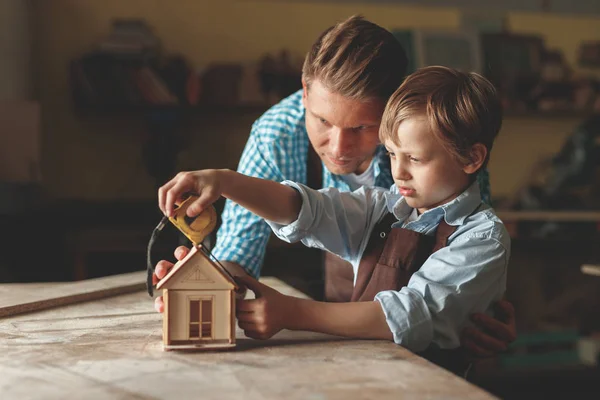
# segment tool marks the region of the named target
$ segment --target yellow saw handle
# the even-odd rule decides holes
[[[176,208],[174,217],[169,217],[170,222],[175,226],[195,245],[201,244],[205,237],[214,230],[217,222],[217,217],[215,209],[212,205],[203,210],[197,217],[191,218],[186,215],[186,210],[199,196],[191,196],[186,199]]]

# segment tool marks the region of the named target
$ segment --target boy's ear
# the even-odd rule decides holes
[[[471,162],[463,167],[463,171],[468,174],[472,174],[476,172],[480,169],[484,162],[487,156],[487,149],[482,143],[477,143],[472,146],[470,153]]]

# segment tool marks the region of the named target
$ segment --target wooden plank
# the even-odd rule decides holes
[[[0,384],[3,398],[27,398],[76,399],[85,393],[85,399],[131,399],[186,398],[221,399],[232,398],[257,399],[355,399],[376,398],[380,400],[406,398],[488,399],[493,396],[389,341],[371,340],[352,340],[320,334],[294,331],[283,331],[266,341],[248,339],[237,329],[237,348],[227,351],[163,352],[161,337],[161,315],[154,311],[153,302],[144,291],[0,319]],[[282,292],[294,290],[271,278],[266,281]],[[0,300],[7,295],[4,285],[0,285]]]
[[[0,284],[0,318],[35,311],[113,296],[138,291],[145,289],[146,271],[140,271],[126,274],[66,283],[24,283]]]
[[[42,310],[54,307],[63,306],[80,302],[88,301],[144,290],[146,276],[144,271],[73,282],[43,283],[24,283],[0,284],[0,318],[23,313]],[[304,294],[275,278],[265,277],[260,280],[285,294],[300,297],[307,298]]]

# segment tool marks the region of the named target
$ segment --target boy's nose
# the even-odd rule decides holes
[[[392,173],[395,180],[401,180],[405,181],[411,179],[411,175],[410,173],[402,164],[398,162]]]

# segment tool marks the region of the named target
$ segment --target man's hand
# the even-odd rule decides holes
[[[237,300],[236,305],[236,313],[239,327],[244,331],[245,335],[251,338],[264,340],[268,339],[286,327],[285,318],[288,314],[289,308],[289,303],[292,299],[265,285],[247,275],[235,277],[243,285],[255,293],[255,299],[245,300]]]
[[[210,169],[190,172],[180,172],[172,179],[160,188],[158,192],[159,207],[164,214],[169,217],[173,217],[175,204],[181,201],[186,194],[192,193],[200,196],[187,208],[187,216],[194,217],[198,215],[207,207],[219,199],[222,193],[221,182],[223,178],[222,170]]]
[[[157,284],[161,279],[165,277],[174,265],[174,264],[166,260],[162,260],[157,263],[153,276],[153,285]],[[174,252],[175,258],[179,261],[186,257],[190,250],[184,246],[178,246]],[[162,313],[164,310],[164,304],[162,296],[160,296],[155,299],[155,308],[157,312]]]
[[[504,299],[495,303],[494,307],[496,314],[496,319],[482,313],[476,313],[471,315],[471,320],[477,325],[479,329],[468,327],[462,331],[461,340],[461,344],[467,351],[469,356],[474,359],[494,356],[508,349],[508,345],[517,338],[515,318],[515,311],[513,305]]]

